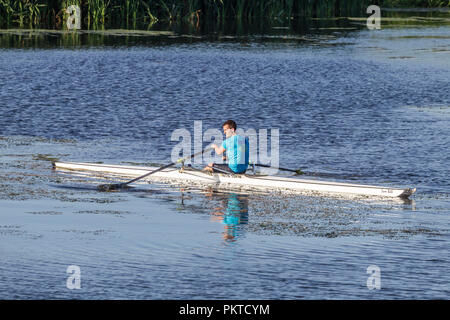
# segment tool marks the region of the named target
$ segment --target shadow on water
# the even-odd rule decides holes
[[[155,194],[168,193],[164,191],[152,188],[149,189],[140,187],[126,186],[122,187],[122,188],[109,191],[103,191],[98,189],[98,185],[80,184],[49,184],[48,186],[53,188],[69,190],[86,191],[94,191],[100,193],[138,193],[141,197],[145,197],[145,195],[153,195]]]
[[[86,185],[80,184],[63,185],[61,184],[49,184],[49,187],[57,188],[59,189],[63,189],[87,191],[97,191],[97,187],[92,185],[84,184]]]

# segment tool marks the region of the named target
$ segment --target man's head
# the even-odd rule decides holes
[[[222,126],[223,128],[224,134],[225,132],[226,137],[233,135],[236,129],[236,123],[232,120],[228,120],[224,122]]]

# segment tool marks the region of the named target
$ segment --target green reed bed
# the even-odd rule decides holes
[[[139,24],[152,24],[158,21],[173,22],[189,22],[193,24],[198,24],[204,21],[216,21],[224,23],[232,23],[229,21],[239,21],[286,20],[301,17],[320,17],[365,16],[368,5],[375,4],[388,7],[399,6],[443,7],[450,6],[450,0],[387,0],[383,1],[367,0],[46,0],[0,0],[0,26],[5,27],[15,26],[24,27],[35,27],[44,25],[51,28],[63,28],[68,17],[65,9],[71,5],[77,5],[81,8],[82,16],[82,27],[86,29],[92,29],[102,28],[106,25],[119,25],[123,27],[132,28]]]

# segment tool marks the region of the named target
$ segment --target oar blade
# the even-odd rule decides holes
[[[108,192],[121,189],[124,187],[124,184],[105,184],[97,186],[97,190],[105,192]]]

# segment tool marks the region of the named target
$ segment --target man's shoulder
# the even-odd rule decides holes
[[[236,134],[224,140],[225,143],[241,143],[245,141],[245,143],[248,143],[249,140],[247,136],[238,135]]]

